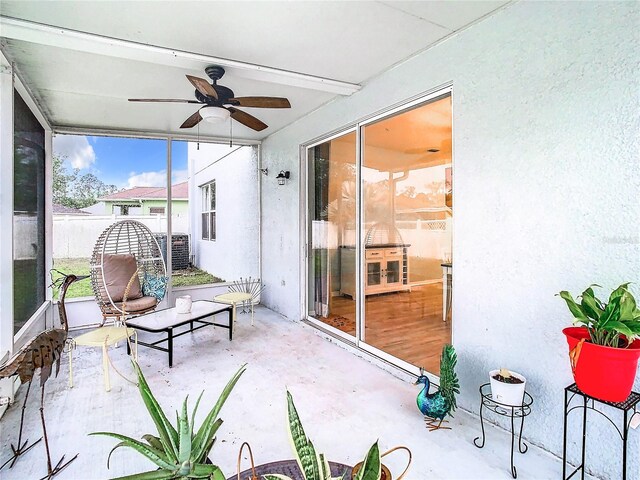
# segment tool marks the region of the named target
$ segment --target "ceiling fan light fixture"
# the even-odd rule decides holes
[[[207,106],[200,109],[199,113],[202,119],[210,123],[221,123],[229,119],[230,113],[227,109],[220,107],[211,106]]]

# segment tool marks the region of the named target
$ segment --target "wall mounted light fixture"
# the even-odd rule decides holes
[[[290,171],[284,171],[282,169],[276,177],[277,181],[278,181],[278,185],[285,185],[286,181],[290,178]]]

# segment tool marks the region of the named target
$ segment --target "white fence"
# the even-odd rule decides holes
[[[53,215],[53,258],[87,258],[91,256],[94,245],[101,233],[110,225],[117,221],[124,220],[136,220],[146,225],[153,233],[166,233],[167,227],[167,215],[133,215],[121,216],[113,215],[105,216],[89,215],[85,216]],[[188,215],[185,213],[172,215],[172,229],[174,233],[190,233]]]

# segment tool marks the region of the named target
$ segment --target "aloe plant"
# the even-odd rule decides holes
[[[292,395],[287,390],[289,434],[297,462],[305,480],[346,480],[346,472],[340,477],[332,477],[329,464],[324,454],[318,453],[310,439],[306,435],[295,406]],[[377,442],[372,445],[362,466],[353,480],[380,480],[381,460]],[[292,480],[288,476],[280,474],[265,474],[263,480]]]
[[[194,431],[195,417],[202,395],[198,397],[190,419],[188,415],[188,396],[184,399],[181,411],[176,413],[177,423],[175,427],[171,424],[152,392],[138,364],[133,362],[138,379],[139,392],[148,411],[157,429],[158,436],[148,434],[142,436],[143,442],[121,434],[106,432],[94,432],[89,435],[106,435],[121,441],[110,451],[107,461],[107,468],[112,453],[120,447],[132,448],[153,462],[158,468],[154,470],[122,477],[112,480],[149,480],[194,479],[224,480],[226,478],[218,466],[206,463],[208,455],[215,441],[215,435],[223,421],[217,418],[220,410],[234,387],[245,370],[246,365],[242,366],[229,381],[198,430]]]
[[[640,310],[637,306],[635,299],[628,289],[629,282],[621,285],[612,292],[607,304],[596,297],[592,287],[599,287],[599,285],[591,285],[579,296],[574,300],[571,294],[567,291],[561,291],[558,295],[565,300],[569,309],[575,318],[574,324],[583,325],[587,328],[592,343],[616,348],[621,347],[621,339],[622,334],[627,340],[622,347],[628,347],[635,339],[640,338]]]

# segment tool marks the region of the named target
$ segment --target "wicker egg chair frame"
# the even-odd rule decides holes
[[[155,309],[166,293],[166,286],[154,306],[133,312],[128,309],[125,315],[123,303],[113,301],[106,284],[106,280],[103,272],[105,255],[128,254],[135,257],[140,285],[144,285],[145,279],[149,277],[162,278],[166,279],[166,266],[158,242],[148,227],[140,222],[132,220],[122,220],[111,225],[101,233],[94,247],[90,263],[90,271],[91,283],[95,298],[102,313],[104,323],[110,317],[120,318],[126,315],[146,313]]]

